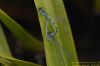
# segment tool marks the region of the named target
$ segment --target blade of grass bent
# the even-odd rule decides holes
[[[4,11],[0,10],[0,19],[2,20],[2,24],[3,22],[5,26],[13,33],[15,37],[21,41],[24,45],[23,44],[24,47],[32,50],[33,51],[42,51],[43,50],[43,46],[42,42],[33,37],[22,27],[16,22],[7,15]]]
[[[8,66],[43,66],[38,64],[33,63],[20,60],[13,58],[5,57],[1,57],[0,59],[0,63]]]
[[[42,31],[43,38],[44,40],[44,44],[46,56],[47,66],[73,66],[73,62],[78,62],[76,51],[74,44],[74,43],[71,32],[70,26],[68,22],[69,22],[68,19],[67,15],[66,14],[64,6],[62,0],[34,0],[37,10],[40,23]],[[45,10],[48,14],[55,22],[57,26],[58,31],[54,41],[49,41],[47,37],[46,36],[46,21],[45,16],[42,15],[39,10],[41,7]],[[49,29],[53,30],[52,27],[53,26],[49,27]]]

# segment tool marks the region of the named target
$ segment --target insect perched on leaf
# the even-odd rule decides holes
[[[56,35],[57,31],[57,27],[55,23],[52,19],[42,7],[38,9],[40,10],[39,11],[43,14],[41,15],[45,16],[46,20],[46,35],[49,40],[54,40],[54,36]],[[50,32],[48,29],[48,25],[50,21],[51,22],[53,27],[55,27],[55,31],[54,32]]]

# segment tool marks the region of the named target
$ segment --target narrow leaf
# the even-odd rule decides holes
[[[66,14],[66,13],[62,0],[34,0],[37,10],[40,23],[42,31],[43,38],[44,40],[44,44],[46,56],[47,66],[74,66],[73,62],[74,64],[74,62],[78,62],[76,50],[74,45],[74,41],[73,40],[71,31],[67,15]],[[54,33],[55,35],[52,34]]]
[[[1,24],[0,25],[0,56],[3,56],[6,57],[4,56],[9,57],[11,56],[10,50],[8,46],[7,41],[6,41],[4,33],[2,29]]]
[[[14,35],[14,36],[22,42],[23,42],[24,46],[23,44],[24,47],[32,50],[33,51],[42,51],[43,49],[43,43],[30,35],[26,30],[15,21],[9,17],[6,13],[1,10],[0,11],[0,19],[2,20],[2,24],[3,22],[4,24]]]

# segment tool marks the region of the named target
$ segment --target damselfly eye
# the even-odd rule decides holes
[[[43,8],[39,8],[39,11],[46,17],[47,17],[47,13],[45,12]]]

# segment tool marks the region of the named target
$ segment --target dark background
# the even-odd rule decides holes
[[[76,49],[78,54],[78,57],[80,61],[100,61],[100,30],[100,23],[99,25],[100,19],[100,12],[97,12],[95,8],[95,0],[63,0],[64,2],[65,7],[69,18],[72,31],[75,42]],[[37,15],[36,9],[34,4],[34,0],[0,0],[0,8],[3,10],[15,20],[25,28],[31,34],[40,40],[42,40],[40,25],[38,20]],[[45,64],[45,56],[43,52],[39,53],[40,54],[29,52],[28,50],[22,49],[17,45],[15,40],[16,40],[12,35],[8,29],[3,25],[4,30],[8,39],[9,46],[10,46],[14,57],[24,60],[37,63],[40,64]],[[21,50],[22,52],[20,53],[16,52],[16,49],[14,48],[17,48]],[[15,43],[15,45],[11,45],[14,43]],[[34,58],[36,59],[31,59]]]

